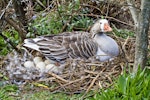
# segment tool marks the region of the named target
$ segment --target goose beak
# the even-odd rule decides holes
[[[112,30],[112,28],[108,25],[110,24],[105,23],[104,26],[104,31],[107,32],[111,32]]]

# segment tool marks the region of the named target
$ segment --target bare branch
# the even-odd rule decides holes
[[[5,21],[13,27],[15,28],[15,29],[18,33],[21,38],[21,40],[24,40],[25,39],[25,35],[26,31],[18,25],[18,23],[11,19],[7,17],[6,16]]]
[[[41,6],[46,9],[45,5],[39,0],[36,0],[36,2],[38,2],[40,6]]]
[[[131,13],[134,23],[135,27],[139,26],[138,25],[138,17],[139,13],[136,8],[135,8],[132,0],[127,0],[128,6],[129,4],[129,9]]]
[[[0,16],[0,20],[1,20],[6,11],[12,2],[12,0],[10,0],[5,9]]]
[[[26,11],[25,13],[24,8],[25,6],[22,2],[21,4],[21,0],[13,0],[13,5],[18,19],[21,23],[22,24],[24,25],[22,26],[26,26],[27,22],[27,20],[25,16]]]

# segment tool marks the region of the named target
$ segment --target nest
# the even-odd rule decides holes
[[[86,91],[85,94],[91,90],[98,90],[103,88],[107,88],[111,86],[112,86],[114,79],[124,72],[124,71],[128,72],[129,70],[129,65],[132,69],[134,58],[134,46],[135,40],[134,38],[130,38],[124,39],[117,37],[113,37],[118,43],[120,47],[120,54],[118,57],[114,58],[114,60],[106,62],[95,62],[97,61],[91,62],[85,61],[79,60],[81,61],[75,60],[71,60],[66,63],[68,63],[65,69],[61,75],[57,75],[57,74],[51,72],[45,73],[40,73],[35,69],[25,69],[22,67],[23,63],[27,60],[32,59],[32,55],[21,55],[18,53],[12,54],[8,56],[2,61],[6,63],[0,64],[2,65],[1,70],[4,74],[8,76],[10,80],[10,82],[17,83],[18,81],[19,85],[21,85],[25,83],[33,82],[43,84],[47,84],[42,87],[48,89],[53,92],[58,92],[62,91],[66,93],[79,93],[85,91]]]

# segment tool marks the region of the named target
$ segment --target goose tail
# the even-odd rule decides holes
[[[25,39],[24,42],[23,46],[26,47],[31,48],[29,49],[33,49],[39,51],[41,51],[39,49],[39,45],[38,47],[37,43],[40,39],[41,38],[37,38],[33,39]]]

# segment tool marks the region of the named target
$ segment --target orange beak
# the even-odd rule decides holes
[[[111,32],[112,30],[113,29],[109,26],[110,25],[105,23],[104,26],[104,31],[107,32]]]

